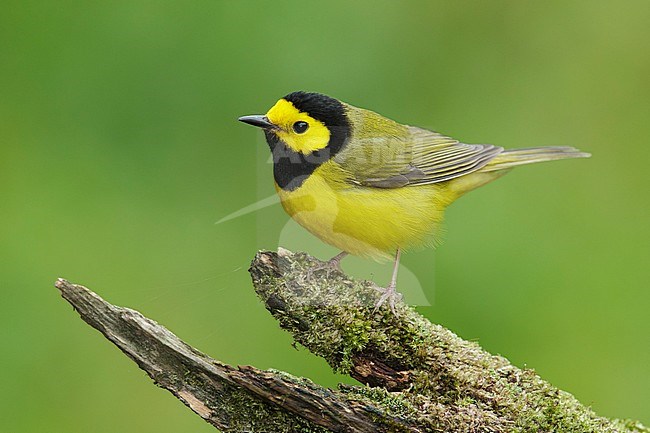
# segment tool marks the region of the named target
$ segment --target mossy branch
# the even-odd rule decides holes
[[[533,372],[515,368],[506,359],[486,353],[475,343],[465,341],[439,325],[432,324],[406,305],[398,303],[396,316],[387,308],[374,313],[373,306],[378,294],[371,283],[355,281],[338,272],[312,271],[319,262],[307,254],[280,251],[257,253],[250,269],[256,292],[283,328],[291,332],[296,340],[312,352],[325,358],[335,370],[353,376],[366,386],[340,386],[339,390],[324,389],[309,380],[278,371],[264,371],[251,367],[232,367],[204,355],[155,322],[132,310],[111,305],[85,287],[58,280],[56,285],[85,321],[102,333],[147,372],[158,385],[168,390],[209,423],[227,432],[615,432],[650,432],[639,423],[599,417],[569,394],[552,387]]]

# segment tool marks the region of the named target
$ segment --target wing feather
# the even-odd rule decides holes
[[[393,137],[382,140],[375,139],[370,143],[362,144],[365,148],[361,151],[366,155],[377,152],[383,155],[390,155],[390,160],[374,164],[370,169],[366,166],[360,169],[359,164],[346,164],[342,161],[345,169],[352,175],[352,183],[380,188],[395,188],[416,185],[432,184],[445,181],[477,171],[486,165],[489,161],[502,152],[503,148],[491,145],[479,144],[465,144],[436,132],[414,127],[407,127],[407,137],[397,139]]]

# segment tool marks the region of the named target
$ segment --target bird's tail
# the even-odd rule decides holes
[[[506,150],[496,156],[491,160],[481,169],[468,175],[459,177],[450,181],[449,186],[450,190],[454,193],[456,198],[476,188],[486,184],[500,177],[505,174],[512,168],[521,165],[562,159],[575,158],[586,158],[592,156],[588,153],[582,152],[575,148],[571,147],[565,147],[553,146],[551,147],[541,147],[514,149]]]
[[[506,150],[499,154],[487,163],[485,167],[480,171],[485,172],[489,172],[509,169],[521,165],[556,160],[572,158],[586,158],[592,156],[588,153],[582,152],[577,149],[572,147],[551,146],[549,147],[541,147],[514,149]]]

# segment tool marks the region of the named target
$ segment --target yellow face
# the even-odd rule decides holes
[[[328,145],[330,138],[330,132],[326,126],[321,122],[313,118],[306,113],[300,111],[290,102],[284,99],[280,99],[266,114],[267,119],[279,128],[272,131],[291,149],[302,154],[308,154],[324,148]]]

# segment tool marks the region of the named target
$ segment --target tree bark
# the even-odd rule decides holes
[[[397,303],[395,315],[387,307],[374,312],[374,305],[379,295],[372,283],[353,280],[338,271],[315,270],[321,262],[305,254],[280,250],[276,252],[261,252],[256,255],[250,270],[257,294],[282,327],[293,334],[295,340],[313,353],[323,357],[337,371],[351,376],[365,385],[359,386],[340,385],[338,390],[326,389],[308,380],[277,371],[264,371],[248,366],[232,367],[209,357],[188,345],[162,326],[131,309],[114,306],[86,288],[60,279],[55,283],[63,296],[79,313],[82,319],[99,331],[139,365],[160,386],[168,390],[210,424],[227,432],[596,432],[650,432],[638,422],[607,419],[596,415],[572,396],[551,386],[530,370],[514,367],[504,358],[486,353],[475,343],[462,340],[450,331],[428,321],[405,304]]]

